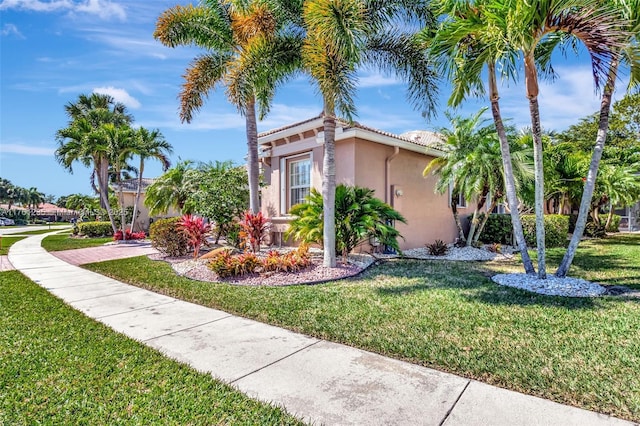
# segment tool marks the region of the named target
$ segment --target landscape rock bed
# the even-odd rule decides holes
[[[594,297],[603,295],[606,291],[604,287],[598,284],[581,279],[573,278],[558,278],[549,274],[545,280],[538,279],[536,275],[530,275],[522,273],[514,273],[512,274],[498,274],[493,276],[492,280],[498,284],[530,291],[546,295],[573,297]]]

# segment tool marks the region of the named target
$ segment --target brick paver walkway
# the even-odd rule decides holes
[[[52,255],[66,262],[77,266],[82,264],[133,257],[157,253],[159,252],[151,246],[150,243],[128,243],[126,244],[111,244],[97,247],[51,252]]]

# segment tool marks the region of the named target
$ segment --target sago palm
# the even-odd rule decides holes
[[[400,234],[391,224],[396,221],[406,223],[404,217],[390,206],[374,196],[374,190],[355,186],[348,186],[341,184],[336,187],[335,207],[336,251],[341,254],[345,263],[349,253],[353,251],[357,246],[374,238],[380,243],[396,250],[400,251],[398,240]],[[286,235],[300,241],[308,243],[321,243],[323,239],[323,213],[324,207],[322,195],[316,190],[312,189],[307,201],[292,207],[291,212],[295,217]]]

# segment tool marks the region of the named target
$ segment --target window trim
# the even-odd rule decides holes
[[[280,211],[282,215],[288,215],[291,207],[290,202],[290,192],[291,188],[289,186],[290,179],[289,172],[289,164],[293,161],[299,161],[308,158],[310,163],[309,176],[309,188],[313,189],[313,152],[310,151],[305,152],[281,158],[280,161]]]

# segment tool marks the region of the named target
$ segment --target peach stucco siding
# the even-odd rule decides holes
[[[448,194],[441,195],[434,192],[437,177],[431,176],[424,178],[422,173],[427,164],[434,158],[426,154],[426,148],[420,152],[364,139],[358,136],[341,138],[337,133],[335,154],[336,164],[336,180],[338,184],[356,185],[373,189],[377,197],[390,204],[407,219],[407,224],[395,224],[405,239],[400,241],[401,249],[421,247],[438,239],[448,242],[454,241],[458,235],[448,202]],[[286,213],[283,209],[282,197],[283,197],[281,168],[283,163],[282,159],[312,151],[312,187],[321,190],[322,182],[322,166],[323,146],[316,133],[304,132],[300,137],[283,140],[271,138],[271,155],[262,159],[266,185],[262,190],[262,211],[270,217],[276,218],[278,232],[286,228]],[[465,216],[472,212],[470,205],[467,209],[460,209],[461,215]]]

